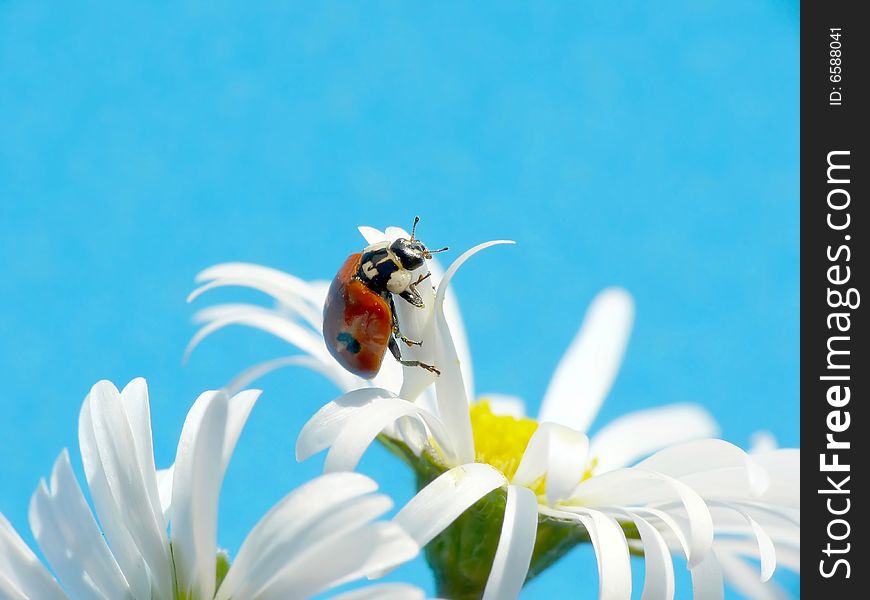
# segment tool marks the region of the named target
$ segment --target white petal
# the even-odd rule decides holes
[[[633,300],[627,291],[618,288],[609,288],[598,294],[588,309],[582,326],[557,367],[543,400],[538,420],[556,422],[580,431],[587,431],[609,391],[617,375],[632,327],[634,312]]]
[[[449,287],[445,293],[443,307],[445,319],[453,339],[462,372],[468,399],[474,398],[473,368],[471,358],[471,353],[467,335],[457,297],[453,289]],[[443,279],[444,271],[438,260],[433,259],[428,263],[436,289]]]
[[[571,512],[548,509],[541,511],[558,518],[580,520],[588,532],[596,554],[599,574],[599,600],[630,600],[632,578],[628,546],[623,532],[617,521],[601,512],[582,508],[572,509]]]
[[[670,551],[664,538],[658,530],[646,520],[636,514],[627,513],[636,526],[643,546],[645,571],[644,586],[641,600],[673,600],[675,592],[674,571]]]
[[[23,592],[9,579],[0,572],[0,600],[29,600],[29,597]],[[63,598],[62,594],[61,596],[47,596],[47,598]]]
[[[439,411],[439,415],[447,428],[455,445],[454,450],[459,462],[464,463],[474,461],[474,445],[469,413],[469,401],[458,356],[445,315],[443,306],[446,292],[450,281],[456,272],[470,257],[484,249],[496,245],[514,243],[507,240],[497,240],[478,245],[468,250],[452,263],[439,285],[435,300],[435,350],[437,366],[442,371],[435,381]]]
[[[785,592],[773,584],[760,582],[757,571],[753,565],[735,555],[721,552],[717,546],[717,557],[725,580],[744,597],[753,600],[782,600],[789,597]]]
[[[280,291],[281,294],[290,294],[304,298],[312,304],[322,303],[321,293],[317,290],[319,282],[306,282],[288,273],[272,268],[250,263],[223,263],[208,268],[198,274],[195,279],[197,283],[202,283],[212,280],[241,280],[249,282],[258,282]],[[281,295],[276,295],[277,299],[282,299]],[[254,287],[251,283],[247,283],[250,287]]]
[[[157,471],[157,481],[160,504],[164,519],[169,520],[172,494],[172,485],[174,474],[174,465],[168,468]]]
[[[588,455],[589,441],[585,435],[556,423],[541,423],[532,436],[512,481],[519,485],[530,485],[542,476],[546,475],[546,492],[548,504],[552,506],[556,502],[569,496],[580,482],[584,475]]]
[[[688,517],[689,567],[694,566],[707,554],[712,545],[713,537],[713,523],[708,507],[702,498],[689,486],[667,475],[637,468],[614,470],[581,482],[572,497],[580,506],[607,507],[639,507],[646,503],[662,503],[674,501],[682,505]]]
[[[245,388],[260,378],[273,371],[288,366],[302,366],[322,374],[340,389],[346,392],[367,385],[365,381],[344,370],[337,362],[331,360],[327,362],[321,359],[308,356],[295,355],[262,362],[247,369],[233,378],[225,387],[226,393],[233,394]]]
[[[256,589],[266,584],[275,572],[258,572],[261,565],[261,558],[275,548],[281,546],[283,541],[294,542],[305,528],[310,528],[340,505],[375,491],[378,485],[369,478],[356,473],[335,473],[319,477],[295,489],[278,502],[254,527],[245,539],[222,584],[217,596],[217,600],[226,600],[232,597],[250,597]],[[283,546],[287,563],[305,548],[300,545]]]
[[[686,522],[684,519],[679,519],[663,510],[655,508],[643,507],[637,507],[629,509],[633,516],[646,515],[647,520],[653,518],[658,519],[666,528],[663,536],[668,543],[668,546],[680,550],[683,556],[687,557],[691,556],[691,542],[683,529],[689,530],[686,525],[681,525],[680,521]],[[671,542],[675,539],[676,543]]]
[[[694,404],[676,404],[668,406],[629,413],[612,421],[592,437],[590,453],[597,461],[596,472],[601,473],[628,465],[652,453],[670,445],[696,439],[713,437],[718,434],[718,426],[706,410]]]
[[[57,458],[52,473],[50,490],[43,479],[32,496],[29,513],[29,519],[34,536],[52,568],[69,592],[77,597],[86,598],[121,598],[130,593],[128,586],[97,525],[80,488],[70,465],[68,452],[64,450]]]
[[[206,392],[197,399],[188,414],[183,427],[177,451],[172,488],[171,512],[173,557],[176,567],[178,589],[181,593],[196,597],[211,598],[214,592],[217,539],[216,535],[218,499],[223,474],[222,463],[226,424],[228,416],[228,397],[223,392]]]
[[[192,317],[192,321],[196,324],[206,324],[210,322],[220,320],[249,312],[271,312],[283,318],[285,317],[279,310],[266,308],[256,305],[244,303],[225,303],[207,307],[196,311]]]
[[[286,520],[282,527],[279,518],[273,518],[269,527],[261,529],[261,537],[254,546],[260,548],[254,561],[240,577],[243,581],[243,588],[235,592],[235,597],[256,597],[259,589],[269,586],[276,575],[286,571],[287,567],[297,561],[301,561],[310,548],[315,547],[329,539],[352,537],[360,529],[387,511],[392,507],[392,502],[388,497],[378,494],[350,499],[335,506],[331,511],[321,511],[320,519],[306,523],[301,529],[292,526],[297,516],[282,511],[281,516]],[[380,549],[370,548],[373,561]],[[295,535],[290,535],[281,529],[296,531]]]
[[[261,394],[262,390],[244,390],[231,397],[228,401],[228,409],[227,420],[223,427],[224,432],[222,472],[227,468],[239,437],[254,406]]]
[[[526,417],[526,410],[524,401],[520,397],[507,395],[491,393],[481,394],[480,401],[487,401],[493,414],[501,416],[511,416],[517,419]]]
[[[191,302],[204,293],[215,288],[231,286],[247,287],[266,293],[280,302],[282,307],[291,315],[297,315],[316,330],[320,330],[322,326],[322,304],[317,304],[313,301],[317,294],[306,282],[296,279],[297,285],[290,289],[284,287],[278,282],[269,277],[254,276],[244,277],[224,277],[210,282],[199,287],[188,296],[187,301]],[[288,274],[281,273],[283,278],[294,277]]]
[[[743,471],[747,485],[756,494],[761,494],[769,487],[770,479],[768,473],[751,457],[740,448],[722,440],[709,439],[684,443],[664,449],[636,465],[637,467],[663,473],[673,477],[682,479],[692,475],[701,475],[704,480],[715,479],[715,471],[736,468]],[[693,487],[701,480],[693,480]]]
[[[403,442],[415,455],[419,456],[426,447],[430,446],[428,433],[425,426],[420,419],[412,417],[401,417],[395,423],[394,427],[397,438]]]
[[[736,555],[758,560],[758,547],[757,542],[746,538],[720,538],[715,541],[714,547],[721,561],[723,555]],[[800,574],[800,545],[798,536],[793,544],[788,542],[780,543],[775,541],[777,560],[777,568],[784,568]],[[753,565],[752,569],[754,581],[759,581],[757,568]]]
[[[707,600],[724,600],[724,583],[721,569],[715,552],[709,552],[699,564],[691,568],[693,594],[693,598]]]
[[[445,529],[468,508],[491,491],[507,483],[502,473],[488,465],[477,463],[469,463],[451,469],[439,476],[420,491],[395,515],[394,520],[405,529],[414,540],[422,547]]]
[[[120,396],[114,386],[97,384],[90,393],[90,413],[94,437],[112,498],[138,551],[150,570],[153,589],[151,593],[167,599],[171,593],[171,562],[166,526],[159,503],[151,444],[141,439],[146,436],[150,437],[150,417],[144,379],[132,383]],[[137,431],[135,435],[125,409],[128,405],[133,410]]]
[[[258,290],[278,298],[282,309],[288,317],[299,317],[316,330],[320,330],[322,326],[322,312],[301,298],[293,295],[282,294],[267,283],[237,279],[221,279],[203,285],[196,289],[188,296],[187,301],[191,302],[207,291],[222,287],[233,286],[246,287]]]
[[[177,454],[172,487],[172,515],[173,555],[177,568],[179,590],[199,597],[210,598],[214,595],[217,539],[217,518],[219,494],[225,472],[239,436],[250,413],[260,394],[259,390],[247,390],[230,399],[224,392],[207,392],[198,398],[188,415],[183,428]]]
[[[296,459],[300,462],[329,447],[333,444],[347,422],[363,408],[368,405],[381,399],[396,397],[393,393],[387,390],[376,388],[362,388],[344,394],[335,400],[323,406],[303,427],[297,439],[296,448]]]
[[[161,507],[158,489],[154,456],[151,423],[150,406],[147,385],[144,378],[135,378],[121,392],[121,398],[126,416],[130,426],[148,502],[154,515],[154,522],[165,540],[166,524]]]
[[[321,591],[364,576],[370,572],[390,568],[407,561],[416,556],[419,550],[417,546],[400,527],[391,522],[375,522],[358,529],[349,535],[329,538],[307,548],[303,554],[282,569],[267,585],[252,596],[264,600],[284,600],[288,598],[307,598]]]
[[[411,237],[410,233],[401,227],[395,226],[388,226],[385,230],[384,234],[386,238],[391,242],[401,238],[404,239],[410,239]]]
[[[250,305],[243,309],[239,307],[223,317],[212,320],[197,332],[186,347],[183,360],[187,361],[191,353],[205,338],[222,329],[231,325],[243,325],[262,330],[284,340],[310,355],[327,360],[327,351],[321,336],[272,310]]]
[[[407,584],[397,583],[387,583],[385,584],[373,585],[343,593],[332,597],[332,600],[425,600],[426,596],[424,592],[419,588]]]
[[[121,400],[119,391],[109,381],[101,381],[94,385],[81,408],[79,422],[79,446],[92,501],[107,542],[135,598],[150,598],[152,591],[146,563],[133,537],[126,524],[127,510],[118,505],[113,492],[118,488],[118,481],[110,482],[108,473],[117,471],[117,463],[114,467],[105,465],[103,461],[103,452],[112,452],[106,445],[106,438],[111,435],[104,424],[98,424],[93,405],[97,396],[104,397],[103,404],[114,402],[120,406]],[[97,428],[101,428],[102,432],[98,439],[96,432]]]
[[[339,370],[345,374],[353,383],[342,388],[346,391],[366,386],[378,387],[390,390],[398,396],[403,384],[405,367],[389,356],[382,363],[379,371],[371,380],[365,380],[354,375],[348,372],[341,366],[335,363]]]
[[[737,506],[728,503],[714,502],[710,504],[716,506],[722,506],[731,509],[741,516],[749,525],[757,543],[757,555],[759,558],[761,566],[760,575],[760,580],[764,582],[768,581],[772,576],[776,568],[776,550],[773,541],[767,533],[748,513]]]
[[[48,600],[61,600],[67,598],[50,574],[16,532],[9,521],[0,512],[0,598],[6,597],[17,600],[22,599],[38,598]]]
[[[369,245],[375,244],[387,240],[385,233],[375,228],[368,226],[359,226],[358,230]]]
[[[400,344],[403,359],[420,361],[425,364],[433,364],[440,369],[434,332],[435,325],[434,312],[435,293],[433,287],[433,282],[430,278],[421,283],[417,288],[424,305],[422,309],[398,298],[395,303],[398,321],[402,332],[406,337],[421,341],[422,345],[409,347],[405,344]],[[435,374],[416,366],[402,366],[402,384],[399,391],[400,396],[413,401],[436,380]],[[412,277],[426,276],[429,272],[428,263],[412,273]]]
[[[769,503],[799,509],[800,505],[800,449],[785,449],[751,454],[753,461],[766,471],[771,479],[769,485],[761,495],[760,499]]]
[[[452,439],[443,426],[434,416],[423,411],[413,403],[399,398],[382,398],[376,402],[372,402],[357,412],[352,419],[346,423],[339,433],[327,455],[324,466],[324,472],[350,471],[354,470],[365,451],[382,431],[397,420],[403,417],[415,416],[423,419],[441,448],[449,452]]]
[[[483,600],[512,600],[518,597],[525,581],[535,544],[538,518],[537,499],[534,493],[529,488],[508,485],[503,524],[492,568],[483,595]]]
[[[776,437],[769,431],[764,430],[755,432],[750,439],[750,453],[753,454],[771,452],[775,450],[779,447]]]

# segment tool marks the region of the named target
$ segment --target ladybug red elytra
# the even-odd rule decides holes
[[[323,333],[326,345],[333,357],[347,370],[366,379],[372,379],[379,371],[387,348],[402,365],[420,367],[436,374],[441,374],[435,367],[415,360],[403,360],[397,338],[409,346],[421,345],[421,341],[411,340],[401,334],[393,297],[394,293],[415,307],[423,308],[423,302],[416,288],[429,274],[413,280],[412,273],[434,254],[448,249],[428,250],[423,243],[415,239],[415,230],[420,218],[416,216],[410,239],[400,238],[392,242],[386,241],[370,245],[361,252],[349,256],[331,283],[324,307]]]

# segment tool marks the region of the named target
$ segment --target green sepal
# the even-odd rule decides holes
[[[426,559],[433,571],[439,596],[459,600],[474,600],[482,596],[494,559],[501,532],[506,500],[506,489],[500,488],[489,493],[472,506],[425,547]],[[577,544],[590,541],[588,533],[580,523],[539,515],[535,547],[526,581],[532,579],[554,563]],[[432,456],[425,454],[417,456],[402,442],[381,434],[377,439],[415,471],[418,491],[448,469]]]

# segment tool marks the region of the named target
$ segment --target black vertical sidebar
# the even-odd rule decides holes
[[[870,24],[857,13],[864,3],[839,0],[804,2],[801,7],[801,385],[801,592],[805,598],[854,599],[870,597],[870,566],[866,562],[868,495],[870,476],[866,463],[870,462],[870,413],[865,405],[870,402],[870,365],[865,352],[870,334],[866,313],[870,307],[870,292],[865,285],[869,268],[866,237],[870,236],[870,216],[868,192],[867,113],[870,109],[866,81],[870,68],[867,56]]]

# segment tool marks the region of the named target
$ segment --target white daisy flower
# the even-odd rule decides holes
[[[6,519],[0,513],[0,599],[17,600],[80,598],[157,600],[255,598],[304,598],[341,584],[402,563],[418,554],[418,545],[395,523],[374,520],[391,508],[391,500],[375,492],[378,486],[369,478],[356,473],[334,473],[317,478],[287,495],[260,520],[245,540],[233,562],[217,546],[218,498],[224,473],[242,429],[260,391],[244,391],[231,398],[223,392],[206,392],[197,399],[183,425],[174,467],[158,472],[154,461],[147,387],[144,379],[135,379],[120,392],[108,381],[97,382],[84,401],[79,419],[79,442],[88,486],[96,513],[96,519],[72,470],[68,452],[63,450],[56,461],[49,481],[41,480],[31,500],[29,518],[33,535],[51,570],[43,566]],[[423,598],[422,592],[410,586],[391,584],[352,592],[344,598]]]
[[[396,303],[404,334],[425,343],[407,350],[409,357],[439,367],[441,376],[387,361],[375,380],[365,381],[348,373],[330,357],[320,331],[326,283],[308,284],[290,275],[253,265],[229,264],[210,268],[197,278],[204,283],[191,297],[218,286],[240,285],[265,291],[279,301],[275,310],[248,305],[222,305],[199,312],[196,319],[205,324],[189,345],[189,351],[210,334],[230,324],[250,325],[281,337],[306,352],[250,368],[231,384],[236,388],[277,367],[298,363],[321,371],[347,393],[322,408],[304,427],[296,443],[299,461],[326,449],[325,471],[353,470],[366,449],[376,438],[404,458],[417,472],[420,491],[395,517],[426,550],[443,596],[482,592],[485,598],[516,598],[526,578],[538,574],[579,541],[592,541],[599,563],[601,597],[611,600],[631,597],[630,552],[643,552],[646,558],[645,599],[674,597],[672,551],[686,555],[698,598],[721,597],[724,585],[715,547],[761,560],[760,581],[770,579],[779,547],[794,548],[799,527],[796,467],[779,453],[769,466],[724,441],[709,439],[718,429],[705,410],[693,405],[676,405],[628,414],[603,427],[591,440],[585,435],[616,377],[632,324],[634,303],[623,289],[607,289],[594,300],[575,340],[556,369],[536,421],[525,417],[523,403],[514,398],[490,395],[474,404],[471,363],[459,309],[448,287],[452,275],[471,255],[499,241],[479,245],[460,256],[442,277],[435,261],[429,261],[438,293],[424,285],[424,310]],[[402,229],[359,228],[369,243],[409,236]]]

